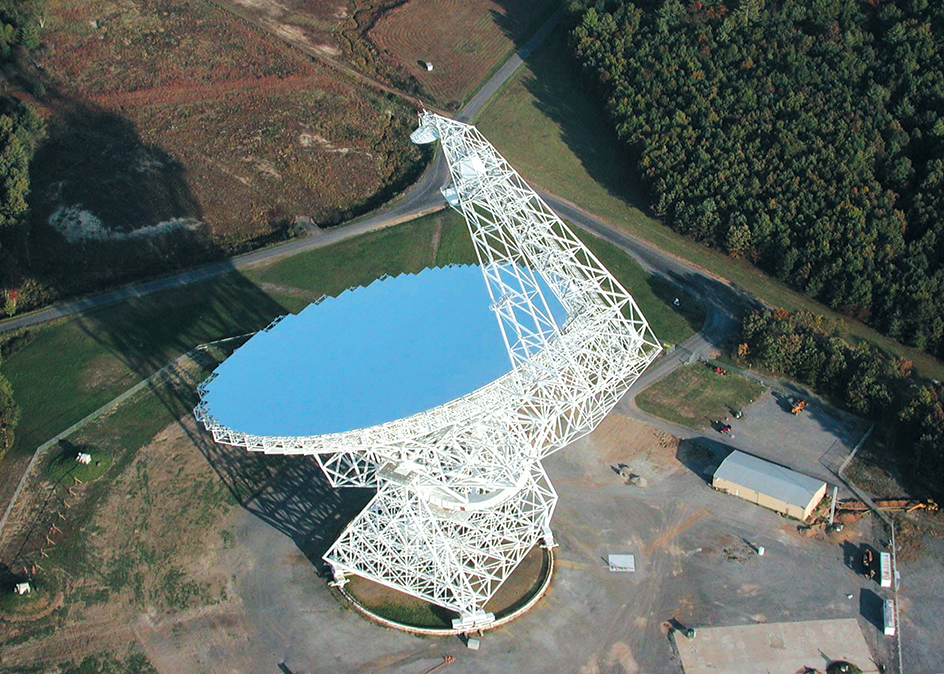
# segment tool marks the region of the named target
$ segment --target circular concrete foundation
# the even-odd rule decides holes
[[[467,631],[447,626],[457,614],[424,601],[358,577],[354,578],[338,590],[358,611],[371,620],[385,626],[413,633],[435,636],[454,636]],[[551,582],[555,558],[552,549],[535,546],[528,554],[486,605],[484,610],[495,614],[495,623],[476,631],[490,630],[508,623],[530,610],[545,593]],[[443,626],[431,625],[438,620]]]

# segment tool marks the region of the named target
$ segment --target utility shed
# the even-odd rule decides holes
[[[713,486],[741,498],[801,520],[806,520],[825,494],[827,486],[824,482],[739,451],[733,451],[721,464],[713,476]]]

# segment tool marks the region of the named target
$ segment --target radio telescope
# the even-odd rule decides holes
[[[404,378],[397,373],[392,383],[372,385],[375,378],[428,355],[424,346],[405,359],[396,355],[397,346],[429,331],[418,324],[462,304],[425,285],[439,270],[378,282],[310,307],[254,336],[201,385],[201,400],[194,413],[218,442],[265,453],[313,456],[333,487],[375,488],[376,495],[323,555],[339,584],[354,574],[459,613],[453,627],[465,631],[489,626],[495,619],[483,607],[535,543],[554,546],[550,522],[558,498],[540,460],[595,429],[661,349],[633,298],[474,127],[425,111],[411,139],[416,143],[440,142],[450,169],[451,182],[441,190],[449,205],[465,217],[485,282],[482,297],[485,317],[457,331],[469,337],[469,350],[492,338],[504,364],[500,376],[464,390],[429,384],[442,379],[461,386],[451,366],[420,365],[420,383],[411,394],[398,390]],[[330,383],[302,376],[293,387],[283,383],[302,367],[284,353],[329,354],[319,368],[340,359],[326,336],[333,320],[351,330],[369,330],[380,321],[385,349],[359,352],[347,332],[342,340],[356,363],[336,380],[347,384],[366,366],[368,378],[348,399],[340,389],[313,391]],[[342,310],[361,299],[393,288],[410,284],[414,312],[401,320],[380,317],[372,307],[351,317]],[[453,361],[478,375],[489,369],[459,359]],[[385,296],[374,305],[391,310],[393,300]],[[344,410],[325,411],[339,397]],[[274,410],[286,417],[263,422]],[[440,398],[422,398],[431,390],[439,391]],[[228,404],[237,399],[250,402],[234,408]],[[463,309],[455,320],[470,320]],[[459,288],[456,297],[470,294]]]

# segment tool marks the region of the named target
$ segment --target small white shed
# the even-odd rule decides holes
[[[609,570],[615,572],[635,572],[635,562],[634,555],[630,554],[608,554],[608,560]]]

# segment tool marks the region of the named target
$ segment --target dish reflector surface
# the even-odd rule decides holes
[[[204,399],[215,421],[233,430],[264,436],[311,436],[369,427],[428,410],[478,389],[510,371],[511,365],[480,267],[454,265],[381,280],[309,306],[297,315],[288,315],[267,332],[259,332],[218,367]],[[557,324],[562,326],[566,313],[540,278],[539,284]]]

